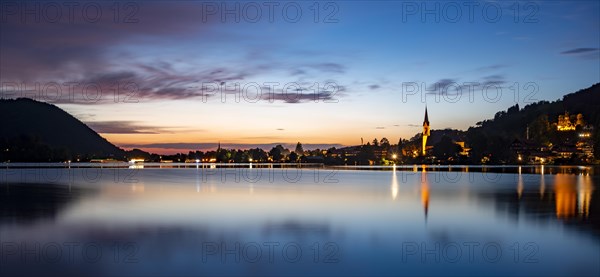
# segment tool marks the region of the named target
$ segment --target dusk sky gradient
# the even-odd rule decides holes
[[[303,10],[298,22],[291,22],[296,13],[290,8],[286,17],[282,8],[287,2],[280,2],[271,21],[263,1],[251,2],[263,8],[257,22],[252,22],[254,6],[241,10],[249,2],[240,2],[239,22],[229,13],[223,20],[221,7],[235,8],[235,2],[174,1],[120,2],[122,11],[115,24],[110,2],[98,2],[104,12],[97,22],[88,22],[77,8],[72,23],[64,11],[61,21],[53,24],[43,17],[38,23],[33,15],[14,13],[23,7],[2,2],[0,33],[0,92],[5,98],[32,94],[69,112],[118,146],[165,153],[212,149],[219,142],[226,147],[246,148],[277,143],[294,144],[299,141],[311,148],[359,144],[361,137],[368,141],[386,136],[393,144],[401,137],[407,139],[421,131],[424,109],[427,104],[432,129],[465,129],[517,103],[522,107],[538,100],[555,101],[564,95],[600,82],[600,5],[598,1],[538,1],[534,2],[490,1],[471,2],[465,1],[450,2],[367,1],[319,2],[319,15],[315,23],[314,2],[292,2]],[[60,99],[41,98],[38,93],[51,82],[62,83],[98,84],[103,89],[99,101],[85,100],[79,86],[70,99],[64,85]],[[256,89],[249,90],[248,95],[254,101],[236,100],[234,85],[264,84],[274,82],[281,84],[270,94],[263,89],[262,99],[256,99]],[[478,82],[471,100],[465,86],[458,95],[455,86],[449,88],[447,98],[460,97],[459,101],[437,100],[436,84]],[[114,83],[136,85],[139,89],[129,101],[114,102]],[[502,89],[498,102],[486,101],[481,91],[486,84]],[[419,93],[402,98],[408,82],[424,83]],[[202,91],[202,83],[228,87],[224,94]],[[140,9],[127,19],[124,3],[133,3]],[[421,7],[434,9],[436,4],[441,8],[434,14],[423,14]],[[286,93],[281,89],[287,83],[298,83]],[[502,15],[495,21],[495,7],[502,7]],[[470,20],[468,5],[477,5]],[[462,15],[457,19],[454,7],[459,7]],[[514,84],[521,89],[515,100]],[[207,9],[215,7],[220,9],[210,14]],[[519,7],[521,13],[515,17],[515,7]],[[488,96],[495,97],[495,89],[491,89]],[[406,9],[419,8],[414,14]],[[539,90],[528,96],[535,86]],[[314,101],[315,92],[321,99]],[[483,9],[489,7],[487,17]],[[91,1],[82,1],[80,7]],[[132,19],[138,22],[122,23]]]

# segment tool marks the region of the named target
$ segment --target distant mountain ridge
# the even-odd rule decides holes
[[[2,121],[0,129],[0,160],[21,161],[57,161],[71,159],[78,159],[86,160],[94,158],[124,158],[125,151],[114,145],[76,118],[54,105],[25,98],[16,99],[0,99],[0,117]]]

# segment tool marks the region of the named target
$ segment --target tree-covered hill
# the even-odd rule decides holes
[[[2,121],[0,125],[0,161],[25,161],[30,162],[75,160],[79,158],[83,160],[94,158],[123,158],[125,152],[109,142],[76,118],[59,108],[53,105],[25,98],[0,100],[0,117]]]
[[[471,156],[474,161],[478,161],[485,156],[491,156],[491,162],[505,162],[511,160],[512,151],[510,151],[511,143],[516,140],[526,141],[529,134],[529,141],[535,144],[543,146],[565,143],[573,140],[574,132],[558,132],[555,127],[559,116],[567,112],[572,115],[582,114],[586,125],[593,127],[593,136],[595,149],[599,149],[598,144],[600,120],[600,83],[585,89],[566,95],[561,99],[553,102],[543,101],[530,104],[522,108],[517,105],[511,107],[506,111],[497,112],[494,119],[485,120],[467,130],[467,141],[472,149]],[[597,159],[600,151],[595,151]]]

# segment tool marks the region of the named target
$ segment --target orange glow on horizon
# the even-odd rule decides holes
[[[360,145],[360,140],[361,136],[353,137],[341,134],[327,138],[321,134],[314,136],[307,135],[281,138],[257,137],[246,137],[238,138],[241,136],[200,136],[189,134],[178,134],[180,135],[169,134],[99,134],[110,142],[123,149],[130,150],[137,148],[152,153],[169,155],[179,153],[185,153],[198,150],[203,151],[207,151],[216,150],[217,147],[193,148],[157,147],[152,146],[152,144],[199,144],[210,143],[215,144],[220,142],[223,145],[239,144],[241,146],[235,147],[223,147],[226,148],[244,149],[255,148],[255,144],[282,144],[295,145],[298,141],[304,145],[314,144],[351,146]],[[391,143],[395,144],[401,136],[391,138],[388,136],[379,136],[373,135],[373,138],[381,139],[383,137],[387,137]],[[365,143],[370,142],[372,138],[365,140]],[[131,148],[130,145],[140,145]],[[262,149],[267,151],[270,149]],[[143,146],[148,144],[148,147]]]

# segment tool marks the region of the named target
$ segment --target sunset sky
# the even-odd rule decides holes
[[[79,1],[70,17],[68,2],[26,2],[28,12],[23,13],[22,1],[2,1],[0,33],[0,94],[6,98],[25,96],[55,104],[75,116],[118,146],[164,153],[211,149],[219,142],[225,147],[246,148],[277,143],[294,144],[299,141],[309,148],[359,144],[361,137],[368,141],[386,136],[393,144],[401,137],[408,139],[421,130],[424,110],[427,104],[431,127],[465,129],[517,103],[522,107],[538,100],[556,101],[565,94],[586,88],[600,81],[600,21],[598,1],[478,2],[414,2],[400,1],[284,2],[269,7],[271,2],[203,2],[199,1],[105,2]],[[471,95],[465,83],[478,83]],[[422,87],[412,95],[412,90],[411,81]],[[446,92],[436,89],[452,83]],[[95,8],[102,12],[95,19]],[[121,96],[114,97],[118,86]],[[223,92],[213,91],[219,85]]]

